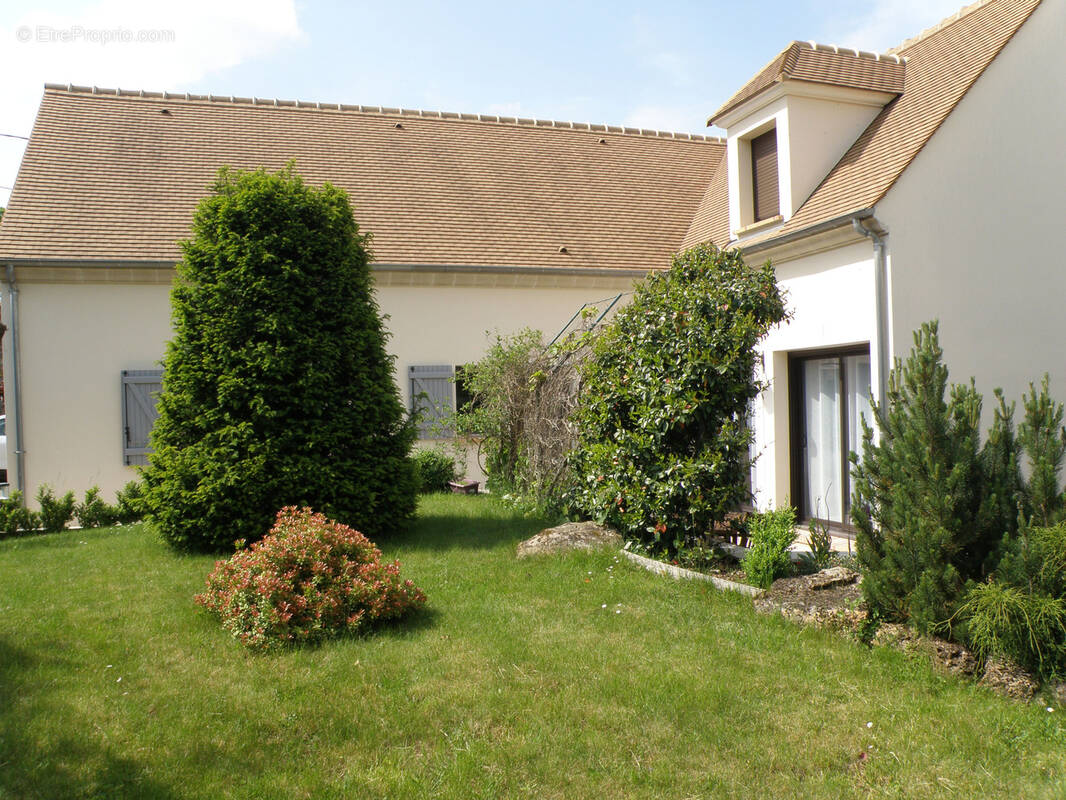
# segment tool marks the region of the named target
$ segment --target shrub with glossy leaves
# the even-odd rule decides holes
[[[219,617],[225,629],[246,645],[256,650],[316,641],[329,637],[358,631],[373,623],[397,618],[425,603],[425,594],[410,581],[400,579],[398,562],[382,563],[380,551],[364,535],[308,509],[288,507],[278,512],[274,527],[265,538],[227,559],[218,561],[207,579],[207,591],[197,596],[195,601]]]
[[[148,514],[170,544],[182,550],[225,550],[237,538],[256,540],[268,529],[278,506],[312,506],[377,538],[406,523],[415,509],[416,476],[408,455],[415,433],[402,406],[385,346],[386,336],[372,289],[367,236],[360,233],[346,192],[326,184],[320,190],[305,185],[291,168],[277,174],[221,171],[211,196],[201,202],[193,218],[192,240],[184,242],[172,296],[175,335],[167,347],[158,417],[150,437],[154,450],[144,474]]]
[[[571,457],[574,486],[567,498],[572,512],[603,522],[651,547],[675,552],[688,538],[703,534],[749,497],[746,480],[751,432],[746,423],[748,408],[760,389],[754,375],[757,344],[771,328],[788,317],[769,262],[760,269],[749,269],[739,254],[704,244],[675,257],[671,270],[653,275],[637,288],[633,299],[593,341],[591,358],[581,367],[584,383],[575,416],[581,441]]]

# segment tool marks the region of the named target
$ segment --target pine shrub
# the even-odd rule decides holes
[[[414,514],[416,479],[409,452],[415,433],[403,409],[385,347],[386,335],[372,289],[367,236],[359,231],[346,193],[328,184],[319,189],[306,186],[290,167],[280,173],[220,171],[212,196],[202,200],[194,216],[192,240],[183,242],[172,299],[175,335],[166,349],[159,415],[151,435],[154,452],[144,473],[145,501],[150,517],[170,544],[181,550],[225,550],[237,539],[254,540],[265,534],[278,506],[312,506],[377,538],[404,524]]]
[[[872,610],[886,620],[910,622],[921,632],[929,632],[954,616],[967,580],[979,579],[1003,536],[1015,523],[1017,512],[1010,513],[1017,482],[1016,447],[1009,422],[1010,412],[1001,399],[993,431],[983,451],[979,446],[982,398],[973,385],[952,385],[948,396],[948,371],[943,363],[936,322],[924,323],[914,337],[914,347],[905,362],[898,361],[889,378],[887,408],[874,407],[881,440],[875,446],[871,428],[864,422],[862,461],[853,454],[855,484],[852,517],[857,530],[858,557],[864,572],[863,593]]]
[[[770,264],[751,270],[736,251],[702,245],[675,257],[671,270],[651,276],[636,289],[633,300],[593,339],[591,356],[582,366],[583,385],[575,415],[580,442],[571,457],[573,487],[566,496],[571,513],[605,523],[653,549],[675,552],[688,540],[704,533],[749,497],[746,480],[751,432],[746,422],[749,405],[761,389],[754,377],[756,346],[772,327],[786,319],[785,307]]]
[[[326,638],[360,631],[372,624],[400,617],[425,603],[425,594],[408,580],[399,578],[399,562],[382,563],[380,551],[364,535],[308,509],[285,508],[278,512],[275,523],[269,534],[247,549],[242,549],[226,560],[219,560],[207,580],[207,591],[197,596],[195,601],[219,617],[224,628],[249,648],[262,649],[319,641]]]
[[[1030,475],[1027,487],[1027,502],[1025,508],[1033,525],[1048,526],[1056,524],[1063,516],[1063,494],[1059,479],[1066,450],[1066,430],[1063,426],[1064,409],[1062,404],[1054,401],[1049,393],[1049,377],[1046,373],[1042,379],[1040,393],[1031,383],[1024,401],[1025,418],[1019,428],[1018,439],[1029,461]]]

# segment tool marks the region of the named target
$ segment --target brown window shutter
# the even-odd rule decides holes
[[[773,129],[751,140],[752,184],[754,219],[757,222],[778,215],[780,210],[778,186],[777,145],[776,129]]]

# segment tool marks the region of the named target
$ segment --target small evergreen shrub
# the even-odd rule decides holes
[[[985,658],[993,654],[1006,655],[1022,666],[1043,677],[1061,676],[1066,665],[1066,598],[1059,598],[994,581],[975,585],[968,593],[958,613],[966,621],[968,640],[980,657]]]
[[[140,521],[145,513],[144,484],[137,481],[129,481],[116,495],[116,521],[124,525],[130,524]]]
[[[398,562],[382,563],[380,551],[365,536],[306,508],[301,510],[292,507],[281,509],[269,534],[247,549],[241,549],[228,559],[218,561],[207,579],[207,591],[196,597],[196,602],[221,618],[222,626],[249,648],[264,649],[316,641],[361,630],[375,622],[394,619],[425,604],[425,595],[409,581],[400,579]]]
[[[76,504],[74,493],[70,491],[58,499],[49,485],[43,484],[38,488],[36,498],[40,508],[40,521],[45,532],[58,532],[64,530],[74,515]]]
[[[776,578],[788,575],[792,569],[788,551],[795,539],[795,510],[791,507],[784,507],[779,509],[750,515],[747,522],[751,546],[742,564],[746,576],[752,584],[767,590]]]
[[[98,486],[94,486],[86,491],[83,501],[75,506],[74,513],[81,527],[87,529],[91,528],[106,527],[112,525],[117,521],[118,513],[117,508],[106,503],[100,496],[100,490]]]
[[[19,536],[34,532],[40,525],[39,515],[25,507],[21,491],[14,490],[8,498],[0,499],[0,536],[5,538]]]
[[[980,656],[1004,655],[1037,674],[1047,678],[1066,675],[1066,522],[1052,527],[1024,528],[1016,538],[1005,537],[1003,554],[992,581],[973,585],[956,615],[964,622],[968,642]]]
[[[1060,482],[1060,475],[1066,451],[1066,430],[1063,426],[1064,406],[1051,398],[1049,390],[1049,376],[1045,374],[1038,394],[1034,385],[1030,384],[1029,393],[1023,398],[1024,419],[1019,427],[1018,440],[1029,462],[1030,476],[1026,487],[1024,508],[1033,526],[1054,526],[1063,516],[1064,498]]]
[[[417,451],[413,457],[417,473],[420,493],[428,493],[446,491],[448,483],[457,480],[458,474],[454,459],[444,451],[438,448]]]
[[[675,256],[671,270],[650,276],[636,288],[633,300],[592,341],[592,354],[580,369],[584,382],[574,417],[580,442],[571,456],[572,486],[567,498],[570,512],[612,526],[628,539],[673,552],[708,530],[749,497],[746,481],[751,430],[747,424],[748,407],[761,388],[754,376],[757,345],[773,326],[787,319],[785,306],[769,262],[760,269],[749,269],[738,252],[705,245]]]

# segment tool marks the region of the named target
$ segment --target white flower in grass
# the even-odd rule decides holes
[[[872,728],[874,723],[871,721],[870,721],[866,723],[866,727],[869,729],[870,728]]]

